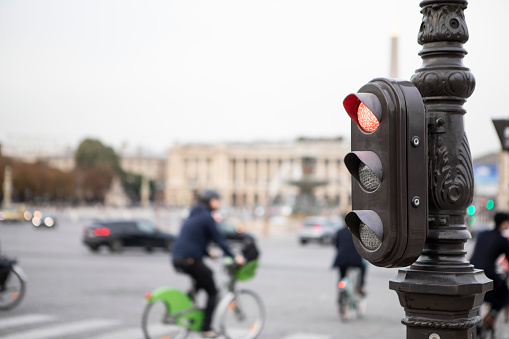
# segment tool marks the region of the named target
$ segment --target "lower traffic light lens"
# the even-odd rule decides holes
[[[373,251],[379,248],[381,244],[381,241],[377,236],[374,231],[370,229],[367,225],[361,222],[359,226],[359,234],[361,242],[366,249]]]
[[[379,121],[375,115],[365,104],[361,102],[359,105],[357,115],[358,121],[361,128],[365,131],[369,133],[373,132],[377,129],[379,125]]]
[[[362,187],[366,190],[370,192],[374,191],[379,187],[381,183],[379,179],[375,173],[367,166],[363,163],[362,162],[359,166],[359,179]]]

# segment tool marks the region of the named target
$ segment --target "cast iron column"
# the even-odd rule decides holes
[[[422,67],[416,71],[411,80],[421,93],[427,110],[429,159],[428,163],[429,189],[429,228],[426,244],[420,257],[410,268],[400,270],[396,278],[390,282],[390,288],[396,291],[407,315],[401,321],[407,328],[407,339],[471,339],[476,338],[476,326],[481,320],[479,312],[485,292],[492,288],[492,283],[481,270],[475,270],[466,258],[465,243],[471,237],[465,225],[465,209],[473,201],[473,168],[469,145],[464,129],[465,100],[474,92],[475,80],[469,69],[463,66],[463,58],[467,53],[463,46],[468,39],[468,31],[464,16],[467,0],[424,0],[420,4],[423,17],[417,41],[423,46],[419,54],[423,61]]]

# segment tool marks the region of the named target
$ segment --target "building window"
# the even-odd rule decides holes
[[[248,159],[244,159],[244,182],[250,182],[249,169],[249,163]]]
[[[236,160],[234,159],[231,161],[232,165],[232,172],[231,179],[232,177],[232,182],[235,183],[237,179],[236,174]]]
[[[189,168],[189,159],[185,158],[184,161],[184,174],[186,178],[189,178],[190,177],[189,174],[190,173]]]
[[[257,158],[254,162],[254,179],[253,177],[254,182],[258,182],[259,180],[259,161]]]
[[[212,160],[209,158],[207,158],[206,163],[206,179],[208,183],[210,183],[212,176],[212,171],[211,166]]]
[[[270,182],[272,173],[271,172],[271,160],[269,159],[267,159],[267,175],[266,180],[268,184]]]

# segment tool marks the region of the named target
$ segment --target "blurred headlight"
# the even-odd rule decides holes
[[[32,218],[32,213],[29,211],[25,211],[24,213],[24,217],[26,221],[30,221]]]
[[[41,212],[36,210],[33,214],[34,218],[40,219],[42,218],[42,214]]]
[[[47,217],[44,219],[44,223],[47,227],[51,227],[54,226],[55,222],[53,218],[49,217]]]
[[[41,220],[38,218],[34,217],[32,220],[32,224],[37,227],[41,225]]]

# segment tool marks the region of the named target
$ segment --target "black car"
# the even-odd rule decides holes
[[[155,248],[161,248],[168,251],[175,239],[175,235],[158,230],[153,223],[147,220],[111,220],[109,221],[96,221],[84,228],[83,243],[93,252],[97,252],[101,246],[106,246],[112,252],[121,252],[124,247],[139,247],[144,248],[147,252],[151,252]]]
[[[227,240],[233,243],[251,242],[254,241],[254,237],[249,233],[245,232],[244,228],[240,225],[234,225],[224,221],[219,221],[218,223],[219,229],[223,234]]]

